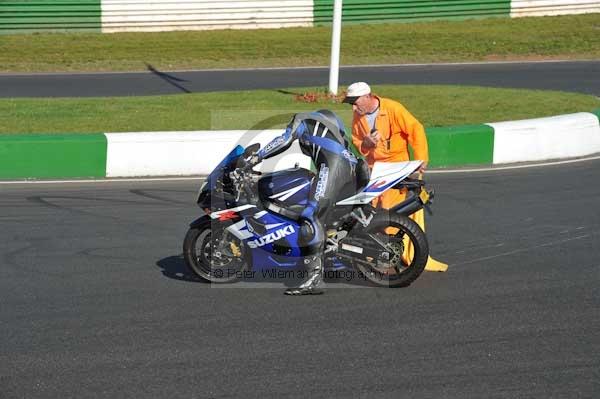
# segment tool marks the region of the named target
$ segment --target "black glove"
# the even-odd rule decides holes
[[[257,153],[253,153],[250,158],[249,160],[249,164],[253,165],[251,166],[256,166],[260,161],[259,157]]]
[[[252,153],[252,154],[244,158],[244,157],[240,158],[239,167],[241,169],[245,171],[249,171],[260,162],[259,158],[257,154],[258,153]]]

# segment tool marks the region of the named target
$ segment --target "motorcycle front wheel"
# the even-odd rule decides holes
[[[243,273],[246,268],[244,260],[244,249],[242,243],[235,237],[225,230],[221,230],[213,232],[209,225],[197,228],[190,228],[185,237],[183,245],[183,254],[186,265],[197,276],[211,283],[228,283],[237,280]]]
[[[407,287],[418,278],[424,270],[429,254],[428,242],[425,234],[418,224],[408,217],[401,215],[379,213],[372,221],[366,230],[361,235],[361,239],[370,241],[370,246],[379,249],[379,255],[370,259],[355,259],[355,265],[368,281],[379,286],[394,287]]]

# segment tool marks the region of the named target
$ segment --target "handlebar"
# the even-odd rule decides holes
[[[250,185],[254,183],[253,176],[259,176],[263,173],[252,170],[252,167],[235,168],[229,175],[233,182],[235,187],[236,193],[236,201],[239,201],[240,195],[243,192],[249,202],[257,202],[257,199]]]

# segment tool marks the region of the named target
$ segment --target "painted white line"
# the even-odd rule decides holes
[[[548,60],[526,61],[525,60],[491,61],[457,62],[431,63],[410,63],[388,64],[363,64],[341,65],[340,69],[376,68],[397,67],[422,67],[445,66],[466,66],[473,65],[478,66],[483,65],[528,64],[568,63],[597,62],[598,60],[591,59],[587,60],[570,60],[560,59],[558,60]],[[330,66],[300,66],[296,67],[282,66],[280,67],[267,67],[227,68],[205,69],[178,70],[166,71],[159,71],[167,73],[171,72],[175,73],[204,72],[230,72],[241,71],[245,72],[250,71],[271,71],[292,70],[296,71],[301,70],[315,70],[322,69],[329,70]]]
[[[189,176],[185,177],[167,177],[145,178],[117,178],[76,180],[26,180],[0,181],[0,185],[21,184],[57,184],[82,183],[86,184],[101,183],[136,182],[171,181],[186,181],[203,180],[206,176]],[[426,175],[431,174],[466,173],[491,172],[515,169],[521,169],[560,165],[590,161],[600,159],[600,155],[590,157],[571,160],[531,164],[529,165],[520,165],[501,167],[486,167],[467,169],[431,170],[427,170]]]
[[[68,183],[83,184],[108,183],[129,182],[141,182],[164,181],[169,181],[204,180],[206,177],[191,176],[193,177],[169,177],[147,178],[126,178],[122,179],[118,178],[76,180],[26,180],[4,181],[0,181],[0,185],[21,184],[70,184]]]
[[[556,60],[544,60],[528,61],[524,60],[490,61],[458,62],[432,63],[380,64],[348,65],[340,66],[340,69],[374,68],[397,67],[425,67],[438,66],[501,65],[521,64],[519,65],[534,64],[565,63],[575,63],[598,62],[598,60],[590,59],[572,60],[562,59]],[[280,67],[258,67],[236,68],[193,69],[171,70],[158,70],[158,72],[165,73],[215,72],[233,72],[238,71],[243,72],[254,71],[311,70],[324,69],[328,70],[330,66],[300,66],[296,67],[282,66]],[[16,73],[4,72],[0,73],[0,76],[52,76],[105,75],[150,74],[154,74],[154,72],[147,70],[139,70],[137,71],[109,71],[67,72],[69,73],[58,72]]]
[[[485,61],[463,62],[454,62],[432,63],[417,63],[395,64],[376,64],[354,65],[342,66],[339,68],[362,68],[367,67],[372,68],[395,67],[412,67],[417,66],[421,67],[444,66],[466,66],[473,65],[477,66],[490,65],[508,65],[517,64],[521,65],[526,64],[537,64],[560,63],[594,62],[598,61],[592,59],[588,60],[568,60],[558,59],[556,60],[540,60],[534,61],[518,60],[496,61]]]
[[[591,235],[583,235],[575,237],[546,243],[538,245],[525,248],[518,249],[511,251],[489,256],[469,260],[455,264],[452,266],[464,265],[492,259],[500,257],[512,255],[518,253],[536,249],[553,245],[563,244],[564,243],[589,237]]]
[[[552,166],[566,164],[576,163],[588,161],[596,160],[600,159],[600,155],[595,156],[577,159],[561,161],[548,162],[531,164],[523,165],[518,165],[499,167],[488,166],[484,167],[468,169],[461,169],[439,170],[427,170],[426,174],[462,173],[490,172],[517,169],[538,168],[536,167]]]

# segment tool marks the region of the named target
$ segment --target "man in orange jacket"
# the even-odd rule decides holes
[[[352,134],[352,140],[357,149],[365,158],[371,169],[375,162],[400,162],[409,160],[408,144],[412,148],[415,159],[424,161],[419,172],[424,173],[429,160],[427,139],[423,125],[401,104],[395,101],[372,94],[369,85],[364,82],[356,82],[348,87],[347,94],[343,102],[351,104],[353,109]],[[374,201],[373,205],[388,209],[396,205],[406,198],[406,190],[389,189]],[[443,271],[447,270],[447,265],[429,258],[427,263],[426,270]],[[410,216],[425,230],[423,210]]]

